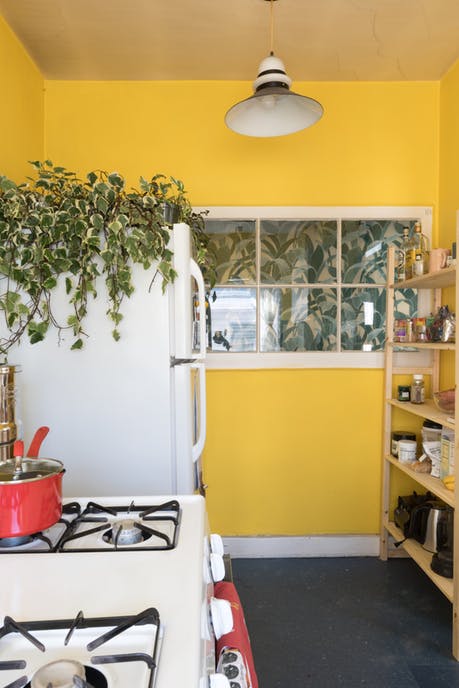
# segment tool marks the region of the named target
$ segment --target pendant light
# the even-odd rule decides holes
[[[225,118],[225,124],[232,130],[242,135],[257,137],[272,137],[285,135],[299,131],[312,125],[321,118],[323,111],[321,104],[315,100],[290,91],[291,79],[287,76],[283,62],[273,52],[273,0],[268,0],[270,4],[270,54],[260,63],[258,75],[253,84],[254,92],[252,96],[236,104],[227,111]]]

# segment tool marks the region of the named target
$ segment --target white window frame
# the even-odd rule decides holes
[[[194,208],[197,212],[208,211],[207,218],[218,220],[306,220],[334,221],[347,220],[404,220],[417,219],[421,221],[423,232],[432,241],[432,207],[422,206],[213,206]],[[235,353],[229,352],[211,352],[206,355],[206,368],[211,369],[268,369],[283,368],[287,369],[298,368],[352,368],[373,369],[384,368],[384,352],[341,351],[343,352],[274,352],[270,353],[254,352]]]

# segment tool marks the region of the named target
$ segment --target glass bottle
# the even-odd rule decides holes
[[[400,247],[396,252],[397,257],[397,263],[395,273],[396,281],[403,281],[407,279],[406,270],[406,263],[407,251],[410,245],[409,227],[404,227],[402,239]]]
[[[418,220],[415,224],[413,234],[406,249],[405,256],[405,265],[406,279],[408,279],[422,275],[428,272],[428,239],[422,232],[421,224]]]
[[[428,240],[426,236],[422,234],[421,223],[416,221],[414,229],[414,238],[415,242],[414,261],[412,264],[412,276],[415,277],[428,273],[428,259],[429,255],[428,248]]]
[[[411,387],[411,403],[418,404],[424,403],[425,399],[425,393],[424,378],[422,374],[414,374],[413,377],[413,381]]]

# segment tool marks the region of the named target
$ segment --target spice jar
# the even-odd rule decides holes
[[[410,386],[406,385],[398,385],[398,392],[397,397],[398,401],[405,402],[409,402],[410,400],[411,394],[411,390]]]
[[[414,374],[413,377],[413,381],[411,387],[411,402],[415,404],[420,404],[424,403],[425,399],[425,393],[424,378],[422,374]]]

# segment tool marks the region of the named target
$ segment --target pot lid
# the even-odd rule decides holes
[[[37,481],[59,473],[65,469],[60,461],[52,459],[31,459],[25,458],[21,461],[19,471],[16,467],[16,461],[13,459],[0,463],[0,484],[21,483],[26,482]]]

